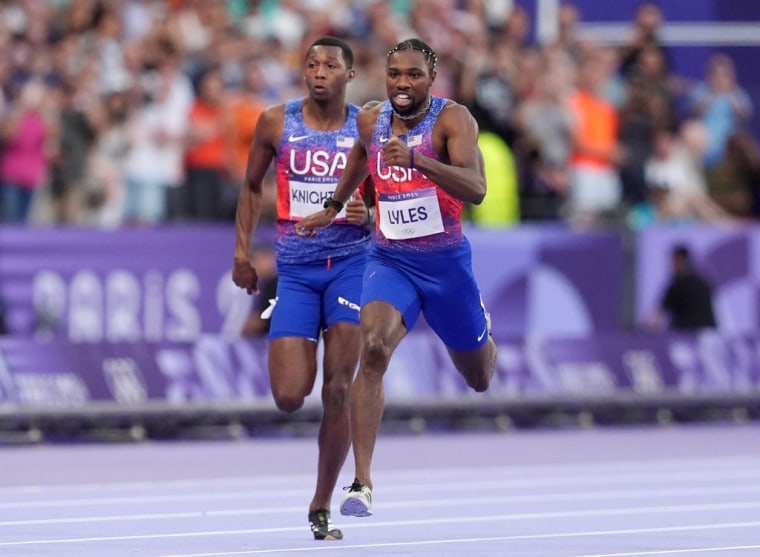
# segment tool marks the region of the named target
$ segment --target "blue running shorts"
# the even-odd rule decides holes
[[[479,290],[472,272],[470,245],[466,238],[456,248],[426,252],[402,253],[377,246],[371,248],[364,273],[361,301],[362,306],[374,301],[382,301],[392,304],[402,315],[408,331],[413,328],[421,311],[430,326],[449,349],[459,352],[471,351],[483,345],[488,339],[488,328]]]
[[[354,255],[332,259],[328,261],[303,263],[278,263],[278,280],[276,300],[272,314],[269,338],[300,337],[318,341],[321,332],[340,321],[359,325],[360,296],[367,252]]]

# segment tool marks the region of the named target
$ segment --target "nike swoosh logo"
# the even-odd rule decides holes
[[[384,143],[389,141],[390,140],[386,137],[380,137],[379,140],[380,143]]]
[[[487,326],[486,326],[483,331],[477,338],[477,342],[479,342],[483,339],[487,332],[488,328]]]
[[[296,142],[306,138],[310,136],[308,134],[306,135],[299,136],[291,135],[289,136],[288,141],[291,142]]]

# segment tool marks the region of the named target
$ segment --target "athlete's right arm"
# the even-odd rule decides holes
[[[362,109],[357,114],[357,127],[360,135],[355,142],[349,154],[345,168],[333,193],[332,198],[346,205],[354,192],[369,176],[368,165],[368,148],[379,108],[373,107],[369,109]],[[295,224],[295,230],[298,235],[308,237],[315,236],[317,228],[322,228],[331,224],[339,211],[332,207],[328,207],[308,216]]]
[[[257,120],[254,137],[249,152],[244,181],[240,188],[236,212],[234,261],[232,277],[235,284],[251,293],[258,293],[258,278],[249,258],[249,247],[252,240],[253,232],[258,224],[262,208],[262,197],[263,181],[275,155],[277,142],[282,133],[284,113],[281,105],[266,109]]]

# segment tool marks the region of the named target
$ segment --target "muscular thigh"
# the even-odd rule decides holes
[[[310,393],[314,385],[317,368],[316,356],[317,350],[317,343],[306,338],[298,337],[281,337],[269,341],[269,369],[270,379],[273,391],[281,395],[288,394],[300,397],[304,397]]]

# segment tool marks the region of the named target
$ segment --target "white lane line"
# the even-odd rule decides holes
[[[507,536],[451,539],[404,542],[392,542],[372,544],[363,544],[351,545],[337,544],[314,545],[290,548],[253,550],[243,551],[162,555],[158,557],[213,557],[247,555],[321,551],[366,549],[371,548],[455,544],[488,543],[492,542],[572,538],[606,536],[616,536],[638,534],[650,534],[754,527],[760,526],[760,522],[711,524],[668,527],[587,531],[581,532],[515,535]]]
[[[760,548],[760,545],[744,546],[709,547],[686,549],[639,552],[574,556],[570,557],[638,557],[708,552],[741,551]],[[404,542],[368,545],[354,545],[349,548],[371,548],[416,545],[426,545],[483,542],[504,541],[504,538],[472,538],[459,540],[443,540],[436,542]],[[293,549],[264,550],[230,553],[219,553],[184,555],[160,556],[164,557],[207,557],[237,555],[250,555],[266,553],[281,553],[306,552],[311,548],[291,548]],[[315,547],[314,550],[339,549],[349,549],[344,545],[336,546],[332,547]]]
[[[521,478],[501,481],[490,479],[471,481],[452,481],[442,485],[438,482],[418,481],[413,485],[390,484],[381,488],[387,493],[429,493],[431,489],[441,492],[497,490],[502,489],[523,489],[539,487],[575,487],[580,486],[601,487],[609,485],[636,485],[665,483],[669,485],[706,480],[715,484],[719,477],[721,484],[760,479],[760,467],[736,470],[726,477],[714,470],[708,470],[690,473],[674,471],[670,474],[649,473],[623,474],[612,472],[606,475],[594,474],[583,476],[562,476],[554,478],[532,479]],[[243,492],[239,491],[218,493],[204,491],[190,494],[125,496],[47,500],[38,500],[11,501],[0,503],[0,510],[11,510],[41,508],[61,508],[91,506],[200,501],[217,501],[247,499],[258,500],[274,497],[284,498],[290,496],[296,497],[302,494],[302,490],[261,489],[255,491]]]
[[[742,456],[733,457],[679,458],[652,460],[627,460],[603,462],[574,463],[566,465],[455,467],[424,470],[424,477],[428,479],[469,476],[475,471],[480,475],[489,477],[526,475],[531,478],[539,478],[543,474],[568,476],[577,473],[590,474],[596,471],[605,472],[612,470],[621,471],[629,468],[635,471],[645,468],[649,470],[666,472],[672,468],[674,472],[697,471],[703,467],[717,474],[730,474],[734,467],[760,469],[760,457]],[[250,476],[215,478],[192,478],[177,480],[81,483],[77,484],[34,484],[19,486],[0,486],[0,495],[74,490],[79,491],[125,490],[132,491],[140,489],[153,490],[157,488],[170,489],[221,487],[237,487],[249,485],[272,485],[278,483],[290,485],[301,482],[311,484],[313,480],[313,473],[305,474]],[[421,471],[417,469],[385,470],[380,469],[375,472],[377,476],[396,481],[407,479],[415,482],[419,480]]]
[[[376,505],[376,509],[390,509],[456,506],[480,506],[500,504],[575,502],[582,501],[596,501],[630,499],[664,498],[731,495],[736,494],[748,495],[760,493],[760,485],[755,486],[741,485],[733,487],[718,486],[714,487],[681,489],[621,490],[601,492],[591,492],[585,491],[544,494],[509,495],[417,500],[384,503]],[[241,516],[287,514],[302,512],[304,505],[294,506],[264,507],[219,510],[130,514],[125,514],[105,516],[101,514],[94,516],[0,521],[0,527],[59,524],[155,520],[170,520],[188,518],[215,518]]]
[[[742,546],[707,547],[680,549],[645,551],[605,554],[583,555],[571,556],[574,557],[640,557],[662,555],[668,555],[711,552],[740,551],[760,549],[760,545],[744,545]]]
[[[712,504],[669,506],[656,506],[625,508],[610,508],[575,511],[561,511],[534,513],[512,513],[506,514],[463,517],[453,517],[413,520],[377,522],[369,521],[354,525],[352,527],[376,528],[403,527],[412,526],[514,521],[599,517],[666,514],[693,512],[708,512],[760,508],[760,502],[752,503]],[[53,544],[64,543],[103,542],[121,540],[133,540],[167,538],[173,538],[178,536],[197,537],[243,535],[303,531],[303,526],[296,527],[273,527],[253,529],[235,530],[195,531],[180,533],[150,534],[139,534],[127,536],[112,536],[6,541],[0,542],[0,547]]]

